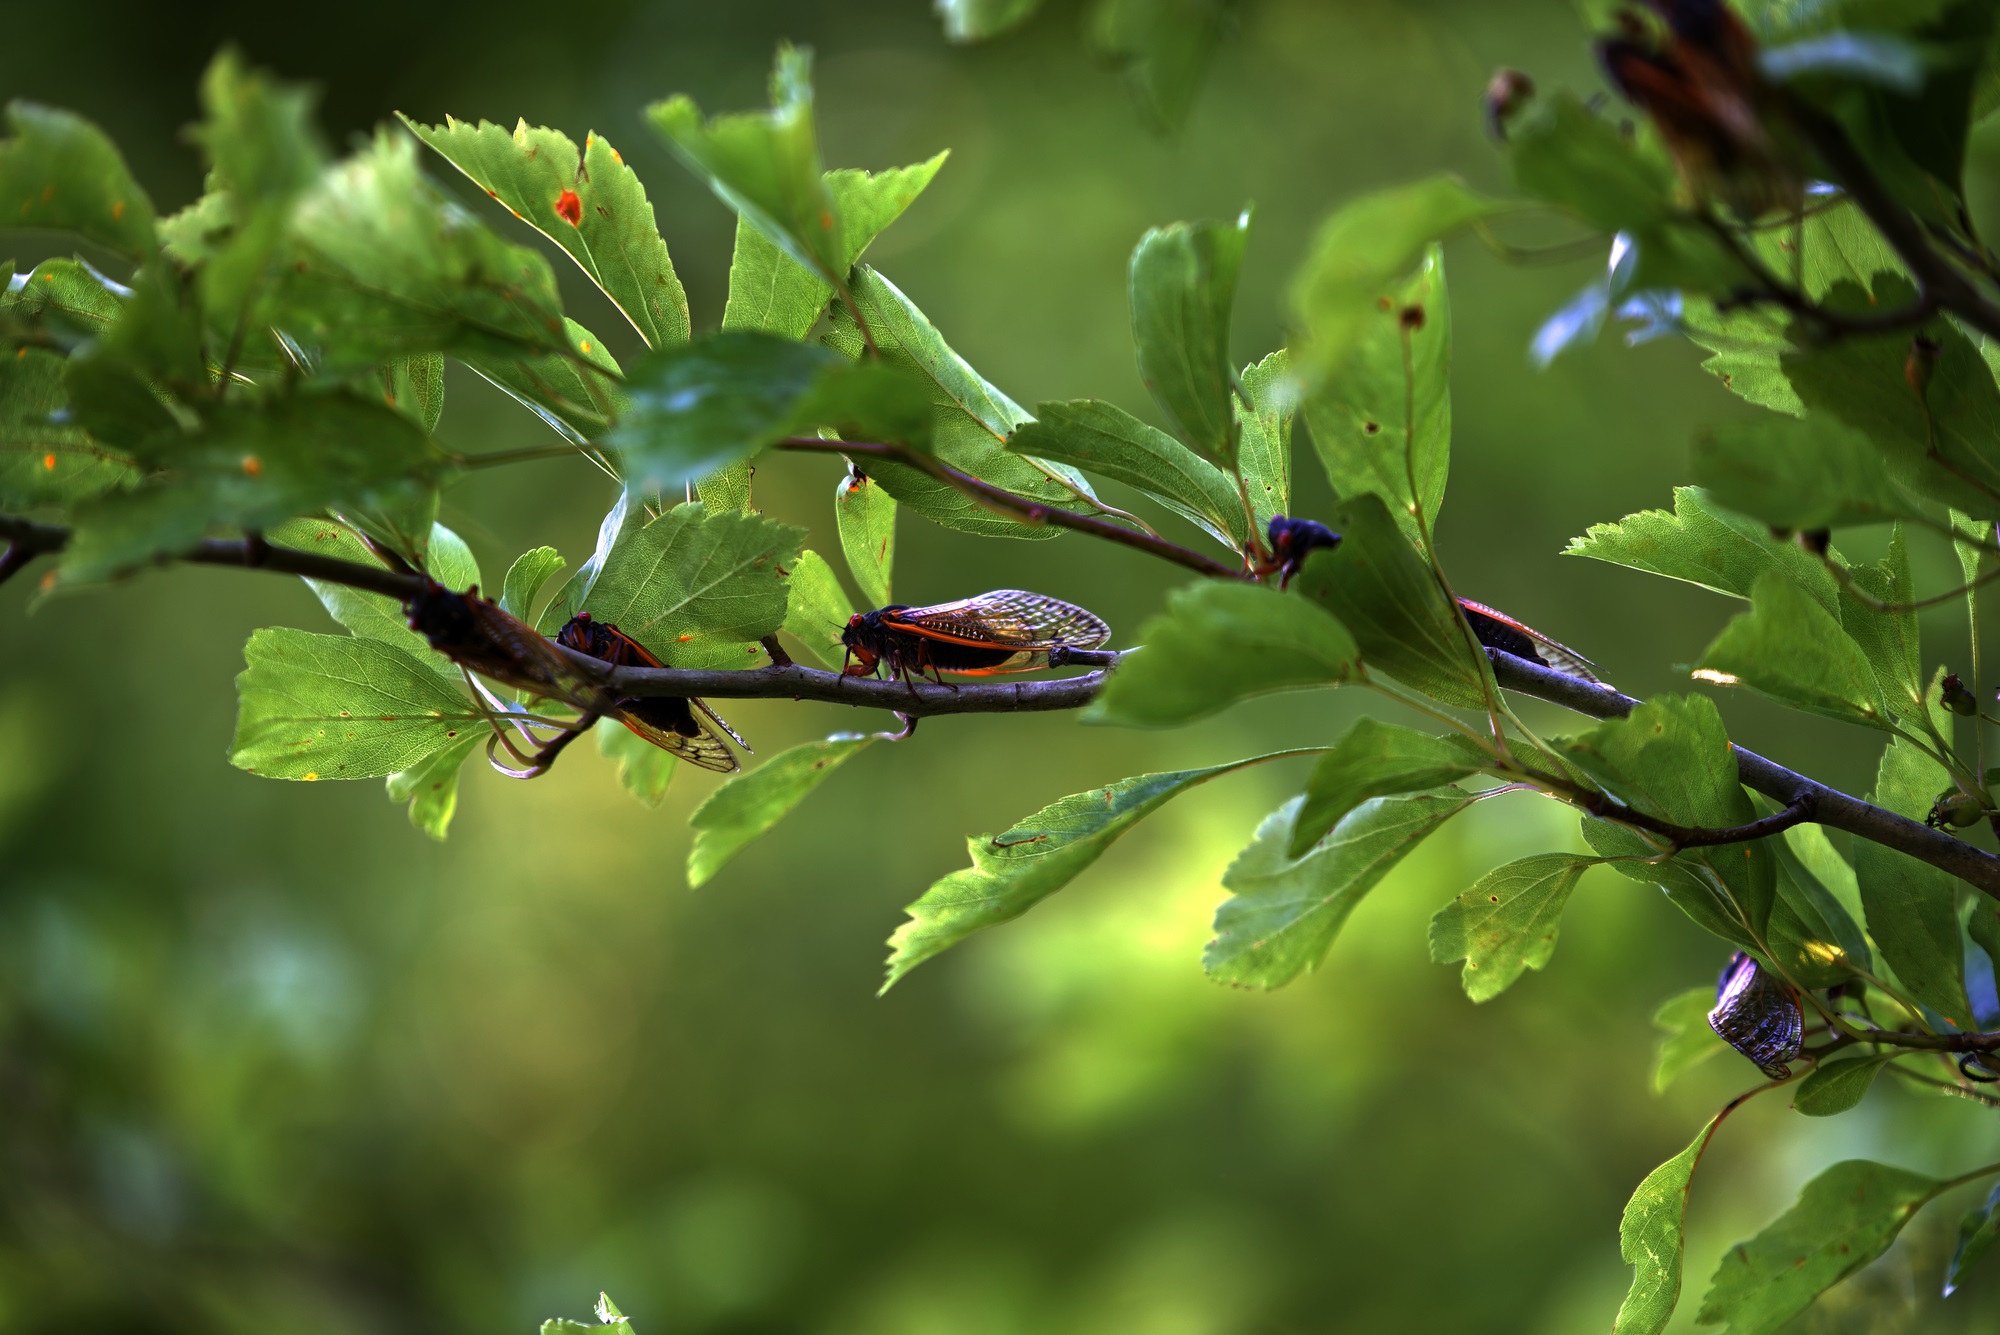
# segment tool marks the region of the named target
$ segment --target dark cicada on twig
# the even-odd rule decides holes
[[[1789,1078],[1789,1063],[1802,1052],[1804,1023],[1799,995],[1791,985],[1762,967],[1755,958],[1744,952],[1734,953],[1718,980],[1716,1004],[1708,1016],[1711,1029],[1773,1079]]]
[[[718,728],[747,750],[751,749],[707,703],[694,697],[663,696],[618,698],[606,712],[641,737],[690,764],[721,773],[736,773],[742,766],[716,732]],[[556,637],[558,644],[616,666],[659,668],[665,666],[656,656],[614,624],[596,621],[589,612],[579,612],[563,626]]]
[[[602,712],[594,685],[538,631],[480,595],[476,585],[460,594],[429,579],[423,592],[405,602],[410,628],[423,635],[433,648],[458,663],[472,692],[484,703],[493,732],[486,749],[489,761],[497,771],[515,778],[533,778],[546,771],[574,737],[591,727]],[[575,720],[552,720],[524,712],[481,684],[480,676],[535,696],[553,698],[582,712]],[[503,747],[519,767],[503,764],[496,751]],[[554,733],[545,739],[537,729]]]
[[[1689,187],[1700,197],[1722,199],[1748,220],[1775,209],[1797,209],[1803,181],[1771,135],[1773,99],[1759,73],[1754,38],[1724,0],[1644,0],[1659,20],[1652,24],[1630,11],[1620,16],[1618,34],[1597,43],[1598,57],[1610,81],[1657,125]]]
[[[881,670],[910,684],[912,675],[929,675],[942,684],[941,673],[980,676],[1032,671],[1049,666],[1052,649],[1095,650],[1111,637],[1110,626],[1090,611],[1061,600],[1022,590],[996,590],[958,601],[926,607],[892,605],[851,617],[841,637],[847,652],[844,675],[867,675]]]
[[[1606,685],[1595,671],[1595,665],[1572,649],[1493,608],[1467,599],[1458,599],[1460,610],[1481,645],[1523,658],[1595,685]],[[1330,550],[1341,544],[1342,536],[1320,522],[1275,515],[1268,525],[1269,558],[1253,567],[1258,575],[1278,574],[1282,590],[1303,568],[1307,557],[1316,550]]]

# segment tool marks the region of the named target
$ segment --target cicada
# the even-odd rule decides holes
[[[1048,667],[1050,650],[1060,647],[1087,650],[1102,647],[1112,635],[1107,623],[1084,608],[1048,596],[1005,588],[949,603],[923,607],[892,605],[852,616],[840,636],[847,651],[843,675],[867,675],[883,670],[909,684],[912,674],[929,675],[942,684],[942,673],[978,676],[1024,672]]]
[[[1458,599],[1460,610],[1480,645],[1520,657],[1596,685],[1605,685],[1588,659],[1551,638],[1491,607],[1466,599]],[[1312,551],[1331,550],[1341,543],[1342,537],[1327,526],[1314,520],[1274,516],[1268,526],[1269,558],[1253,568],[1260,575],[1278,574],[1283,589],[1301,570]]]
[[[717,733],[717,728],[748,750],[748,744],[703,701],[692,696],[619,697],[606,712],[639,736],[688,763],[715,772],[734,773],[742,766]],[[642,644],[610,623],[596,621],[589,612],[579,612],[568,620],[555,637],[558,644],[616,666],[659,668],[666,666]]]
[[[1798,992],[1788,983],[1763,968],[1753,956],[1741,951],[1734,953],[1718,980],[1716,1004],[1707,1017],[1712,1030],[1774,1080],[1790,1076],[1789,1062],[1799,1056],[1803,1046],[1804,1021]]]

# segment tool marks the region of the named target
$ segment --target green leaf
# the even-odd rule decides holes
[[[825,349],[752,331],[722,332],[693,343],[644,356],[629,369],[625,386],[633,401],[624,416],[603,441],[625,459],[628,486],[672,492],[734,464],[779,439],[827,427],[858,433],[862,439],[909,443],[919,448],[928,444],[930,409],[920,383],[904,371],[876,363],[852,363]]]
[[[1424,528],[1434,521],[1443,498],[1449,464],[1451,410],[1449,390],[1450,316],[1441,250],[1432,246],[1414,276],[1370,312],[1339,375],[1328,378],[1304,404],[1311,435],[1337,495],[1350,499],[1366,492],[1381,496],[1410,540],[1422,548]]]
[[[935,7],[939,13],[947,40],[958,44],[982,41],[1001,34],[1017,26],[1033,15],[1040,6],[1042,0],[936,0]]]
[[[1717,1268],[1697,1319],[1702,1325],[1728,1322],[1730,1335],[1763,1335],[1806,1309],[1824,1291],[1880,1256],[1919,1208],[1944,1189],[1945,1184],[1916,1173],[1863,1159],[1837,1163],[1806,1184],[1794,1206],[1751,1240],[1731,1248]]]
[[[1807,713],[1884,730],[1893,726],[1889,704],[1866,653],[1812,595],[1774,570],[1762,576],[1752,588],[1752,609],[1733,618],[1704,653],[1696,676],[1722,684],[1741,685]]]
[[[519,121],[512,133],[482,119],[476,126],[448,117],[443,126],[426,126],[398,112],[404,125],[487,193],[565,251],[618,308],[650,348],[659,349],[685,343],[691,334],[687,302],[642,183],[607,140],[590,133],[581,152],[563,132]]]
[[[1022,820],[1001,835],[983,835],[967,841],[973,864],[936,882],[907,909],[910,918],[893,933],[884,991],[917,966],[981,929],[1014,919],[1063,887],[1094,862],[1124,832],[1177,795],[1214,778],[1265,761],[1304,752],[1276,752],[1205,768],[1141,775],[1063,798]]]
[[[1237,452],[1236,379],[1229,349],[1231,310],[1250,226],[1249,208],[1233,223],[1178,223],[1148,231],[1132,253],[1128,279],[1133,333],[1142,377],[1173,430],[1188,447],[1214,465],[1233,471]]]
[[[1893,525],[1886,557],[1874,564],[1852,567],[1847,573],[1853,588],[1841,591],[1840,616],[1843,628],[1873,669],[1884,699],[1894,714],[1908,725],[1921,728],[1931,690],[1923,674],[1921,637],[1917,612],[1913,605],[1917,598],[1901,521]],[[1880,611],[1857,598],[1856,591],[1890,607]]]
[[[712,515],[699,502],[677,506],[650,523],[620,522],[599,567],[585,566],[544,609],[539,625],[546,635],[578,611],[589,610],[600,621],[614,623],[665,662],[678,667],[779,631],[786,614],[786,588],[779,569],[793,567],[805,532],[754,514]]]
[[[842,663],[846,655],[841,636],[854,610],[830,565],[814,551],[804,550],[793,563],[787,583],[787,607],[783,629],[799,640],[822,666],[833,667]]]
[[[1871,938],[1910,995],[1960,1030],[1974,1027],[1963,979],[1963,950],[1957,910],[1957,881],[1950,874],[1872,841],[1856,840],[1853,846],[1854,867]],[[1913,744],[1898,738],[1885,748],[1872,798],[1875,804],[1902,815],[1922,820],[1939,792],[1952,785],[1947,770]]]
[[[833,198],[840,224],[837,272],[844,276],[858,261],[869,245],[915,201],[945,162],[949,152],[941,152],[924,162],[874,173],[852,168],[835,169],[826,174],[826,183]]]
[[[1343,206],[1320,227],[1307,261],[1293,278],[1290,298],[1294,317],[1303,334],[1290,349],[1294,366],[1314,388],[1341,370],[1370,334],[1381,314],[1379,302],[1425,259],[1431,243],[1494,213],[1503,206],[1450,177],[1435,177],[1364,196]]]
[[[1624,719],[1611,720],[1561,744],[1562,755],[1634,809],[1674,824],[1715,828],[1748,823],[1757,813],[1739,782],[1736,759],[1714,702],[1705,697],[1661,695],[1645,702]],[[1771,916],[1776,886],[1775,862],[1768,848],[1762,843],[1687,849],[1666,862],[1620,861],[1611,865],[1628,878],[1661,885],[1678,906],[1703,927],[1738,944],[1756,944]],[[1594,849],[1603,856],[1650,859],[1658,853],[1633,832],[1587,818],[1583,831]]]
[[[444,841],[456,809],[462,765],[490,734],[486,729],[467,728],[457,740],[426,757],[411,768],[387,776],[387,792],[391,801],[408,803],[408,815],[412,826],[438,841]]]
[[[1964,1283],[1971,1269],[2000,1237],[2000,1185],[1996,1185],[1983,1204],[1968,1212],[1960,1224],[1957,1244],[1949,1266],[1943,1288],[1944,1297],[1949,1297]]]
[[[236,51],[225,48],[206,69],[200,86],[204,118],[193,132],[210,164],[204,200],[162,225],[161,236],[187,247],[192,231],[199,231],[199,286],[208,309],[235,314],[255,295],[281,245],[292,205],[323,172],[327,156],[313,125],[315,95],[309,88],[284,84],[264,72],[249,69]]]
[[[1922,508],[1896,484],[1882,458],[1866,436],[1830,417],[1815,415],[1806,420],[1767,416],[1704,431],[1696,438],[1691,461],[1694,479],[1716,504],[1780,528],[1804,530],[1848,527],[1903,518],[1925,519]]]
[[[622,369],[590,331],[566,316],[562,321],[565,352],[528,355],[512,352],[504,354],[458,350],[457,359],[534,414],[561,438],[583,450],[630,401],[622,389]]]
[[[1364,666],[1382,671],[1433,698],[1462,707],[1480,707],[1485,699],[1481,685],[1490,670],[1483,653],[1477,651],[1460,615],[1431,570],[1412,547],[1379,495],[1358,495],[1337,508],[1330,521],[1344,539],[1336,549],[1313,552],[1295,585],[1299,593],[1332,611],[1360,646]]]
[[[1122,72],[1136,102],[1155,129],[1175,131],[1185,122],[1206,69],[1234,7],[1234,0],[1098,0],[1090,19],[1091,42],[1101,56]]]
[[[1617,523],[1593,525],[1584,536],[1572,539],[1564,554],[1592,558],[1686,582],[1747,600],[1759,577],[1774,570],[1784,573],[1791,582],[1810,591],[1817,602],[1831,614],[1839,605],[1837,588],[1821,562],[1796,544],[1773,539],[1765,526],[1718,507],[1713,499],[1696,487],[1675,488],[1673,514],[1653,509],[1629,515]]]
[[[462,680],[459,670],[450,660],[432,650],[424,637],[409,629],[403,607],[397,600],[337,583],[307,578],[305,582],[331,616],[354,635],[374,639],[400,648],[454,684]],[[379,565],[378,559],[348,527],[328,519],[295,519],[270,529],[265,538],[274,545],[369,565]],[[464,540],[443,525],[434,525],[429,538],[431,576],[450,589],[464,590],[480,582],[479,568]]]
[[[71,231],[138,262],[156,248],[153,206],[109,138],[92,123],[72,113],[15,100],[5,109],[9,138],[0,142],[0,217],[8,227]]]
[[[1322,839],[1346,815],[1367,800],[1443,786],[1476,771],[1484,759],[1460,737],[1435,737],[1364,716],[1319,760],[1307,782],[1286,855],[1296,860]]]
[[[677,757],[639,735],[616,718],[599,719],[594,729],[598,750],[601,756],[614,763],[621,786],[646,805],[657,808],[663,801],[671,780],[679,765]]]
[[[1908,334],[1848,338],[1814,344],[1783,359],[1783,369],[1807,410],[1829,414],[1862,433],[1886,459],[1895,479],[1913,492],[1988,520],[2000,515],[1995,489],[2000,487],[2000,388],[1979,349],[1954,324],[1935,320],[1921,331],[1940,346],[1923,397],[1912,390],[1905,369],[1912,351]],[[1828,297],[1829,304],[1861,309],[1894,309],[1916,300],[1908,280],[1883,278],[1872,300],[1852,285],[1838,285]]]
[[[1213,714],[1249,696],[1290,688],[1335,684],[1353,679],[1358,669],[1356,643],[1336,619],[1311,603],[1256,585],[1210,581],[1183,588],[1170,596],[1166,610],[1144,625],[1139,638],[1146,648],[1122,661],[1085,717],[1086,721],[1149,727],[1174,726]]]
[[[945,464],[1020,496],[1058,506],[1095,500],[1081,475],[1062,463],[1010,454],[1002,447],[1010,434],[1030,416],[1011,399],[980,376],[945,341],[939,331],[908,298],[874,270],[862,265],[855,272],[851,292],[883,360],[930,383],[932,453]],[[947,527],[980,535],[1038,539],[1055,537],[1060,530],[998,515],[952,487],[914,469],[879,460],[871,463],[869,474],[901,504]],[[865,356],[865,348],[851,314],[837,305],[824,341],[854,358]]]
[[[317,349],[325,372],[358,369],[422,353],[511,358],[524,353],[563,353],[569,349],[556,284],[547,262],[537,252],[507,243],[473,220],[420,173],[414,140],[384,129],[368,148],[330,169],[299,201],[292,214],[290,263],[278,265],[258,304],[256,318]]]
[[[199,432],[151,439],[135,452],[143,464],[172,471],[133,489],[100,496],[74,511],[75,537],[63,555],[61,574],[64,583],[89,581],[127,570],[157,555],[188,549],[214,524],[258,530],[324,507],[375,502],[407,490],[442,464],[442,455],[415,423],[385,405],[340,392],[297,392],[256,404],[221,404]]]
[[[499,604],[503,610],[519,619],[534,624],[533,606],[546,582],[565,567],[565,561],[553,547],[541,546],[524,553],[513,562],[505,576]]]
[[[1801,1114],[1817,1117],[1831,1116],[1850,1110],[1861,1102],[1885,1064],[1895,1058],[1895,1053],[1826,1062],[1819,1065],[1803,1079],[1795,1092],[1793,1106]]]
[[[818,319],[833,291],[831,284],[783,251],[749,220],[739,216],[729,274],[727,297],[721,327],[725,330],[755,330],[798,341],[804,339]]]
[[[840,231],[833,200],[825,182],[814,127],[810,51],[783,44],[779,48],[770,86],[771,111],[716,116],[705,121],[693,100],[683,95],[647,107],[646,117],[677,157],[727,204],[802,264],[831,280],[848,266],[838,263]]]
[[[434,433],[443,411],[445,363],[441,355],[429,354],[396,361],[383,369],[385,401],[417,423],[427,434]]]
[[[1684,1217],[1692,1175],[1720,1117],[1707,1123],[1686,1148],[1647,1175],[1627,1203],[1620,1224],[1621,1258],[1635,1266],[1633,1281],[1614,1321],[1613,1335],[1661,1335],[1676,1308],[1683,1281]]]
[[[68,403],[64,382],[66,359],[43,349],[27,348],[14,355],[0,355],[0,505],[25,508],[47,503],[73,504],[118,486],[134,475],[133,466],[123,455],[93,439],[82,427],[61,417]]]
[[[67,346],[102,335],[121,315],[130,290],[113,291],[107,280],[76,259],[53,258],[38,264],[27,275],[11,280],[8,289],[0,294],[0,312],[48,335],[52,342]]]
[[[1219,468],[1178,441],[1107,402],[1095,399],[1037,403],[1034,419],[1023,423],[1005,443],[1008,451],[1069,464],[1136,487],[1234,550],[1247,546],[1247,517],[1233,481]]]
[[[852,468],[837,484],[835,498],[835,518],[847,566],[865,601],[872,607],[882,607],[892,602],[892,584],[895,556],[897,503],[894,497],[858,469]]]
[[[1286,851],[1302,798],[1293,798],[1264,820],[1252,841],[1224,873],[1223,884],[1233,895],[1216,910],[1213,938],[1204,951],[1203,966],[1218,982],[1273,989],[1318,966],[1352,910],[1389,871],[1445,821],[1475,800],[1471,794],[1448,788],[1437,792],[1374,799],[1355,809],[1303,857],[1290,858]]]
[[[1492,870],[1433,917],[1429,935],[1431,960],[1439,964],[1465,960],[1461,982],[1468,997],[1477,1004],[1502,993],[1528,969],[1541,970],[1554,954],[1562,911],[1582,874],[1598,860],[1573,854],[1553,853],[1526,857]]]
[[[1769,954],[1797,984],[1809,988],[1829,987],[1853,977],[1854,969],[1871,970],[1873,957],[1860,928],[1846,908],[1805,865],[1782,837],[1767,844],[1778,863],[1777,898],[1767,932]]]
[[[790,748],[745,774],[733,777],[714,790],[689,817],[695,836],[688,863],[689,886],[700,887],[745,846],[774,827],[839,766],[874,739],[869,735],[837,734],[827,739]]]
[[[1708,1016],[1715,1004],[1715,988],[1704,985],[1680,994],[1663,1003],[1653,1015],[1651,1023],[1665,1035],[1659,1041],[1652,1079],[1653,1093],[1662,1093],[1685,1071],[1719,1053],[1730,1050],[1708,1023]]]
[[[1272,516],[1291,513],[1291,443],[1293,418],[1298,399],[1298,387],[1290,372],[1287,352],[1280,350],[1243,369],[1238,379],[1242,394],[1235,405],[1239,429],[1238,467],[1253,510],[1255,532],[1265,534]]]
[[[383,777],[410,769],[474,729],[484,735],[482,718],[465,697],[414,656],[390,643],[366,637],[320,635],[280,628],[255,631],[245,647],[246,669],[237,679],[240,706],[230,763],[265,777],[302,780]]]

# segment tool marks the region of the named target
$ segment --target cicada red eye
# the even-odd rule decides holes
[[[580,227],[582,216],[582,204],[579,196],[574,190],[564,189],[559,195],[554,205],[555,213],[574,227]]]

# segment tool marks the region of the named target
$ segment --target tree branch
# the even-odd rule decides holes
[[[1130,529],[1098,517],[1059,509],[1019,496],[949,466],[929,455],[895,444],[830,440],[814,437],[788,437],[775,442],[778,448],[800,452],[834,453],[854,458],[880,459],[919,471],[992,509],[1031,525],[1050,525],[1082,532],[1138,549],[1201,574],[1219,578],[1240,579],[1248,577],[1247,572],[1147,533]]]
[[[1789,806],[1811,802],[1813,821],[1899,851],[1950,873],[1992,897],[2000,898],[2000,858],[1944,833],[1831,788],[1733,744],[1743,784]],[[1509,690],[1539,698],[1601,720],[1625,717],[1642,702],[1496,650],[1487,649],[1499,683]]]
[[[1038,712],[1078,709],[1090,703],[1102,688],[1108,668],[1065,679],[959,685],[854,676],[794,664],[750,669],[608,668],[603,661],[565,650],[572,662],[613,697],[697,696],[712,699],[791,699],[883,709],[913,718],[956,714]]]

